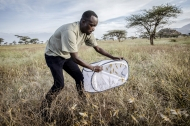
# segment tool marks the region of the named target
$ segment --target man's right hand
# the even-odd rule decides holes
[[[91,70],[95,72],[99,72],[103,70],[102,66],[92,66]]]

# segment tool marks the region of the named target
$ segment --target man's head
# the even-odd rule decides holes
[[[82,33],[87,33],[85,34],[89,35],[94,31],[96,26],[97,26],[98,22],[98,17],[95,12],[89,10],[84,12],[80,21],[80,29]]]

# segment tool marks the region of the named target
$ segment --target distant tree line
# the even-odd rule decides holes
[[[18,38],[19,38],[18,44],[16,41],[14,41],[11,43],[9,43],[9,45],[23,44],[42,44],[43,42],[44,41],[39,41],[39,39],[37,38],[31,38],[27,36],[14,35]],[[4,39],[2,38],[0,38],[0,46],[1,46],[3,42],[4,45],[8,45],[8,43],[9,42],[4,42]]]
[[[163,28],[165,29],[162,29],[157,32],[156,33],[154,37],[154,39],[159,38],[173,38],[171,37],[175,38],[179,38],[177,37],[181,36],[185,37],[190,36],[190,32],[189,35],[185,34],[181,34],[183,33],[176,31],[178,30],[167,28]],[[139,38],[145,38],[149,39],[149,34],[146,32],[142,32],[139,36]]]
[[[31,38],[27,36],[14,35],[18,38],[19,38],[19,39],[18,43],[21,44],[39,44],[40,42],[38,38]],[[43,42],[42,41],[42,43],[43,43]]]

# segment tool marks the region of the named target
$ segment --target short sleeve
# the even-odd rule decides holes
[[[66,31],[65,31],[62,33],[61,34],[62,50],[62,51],[69,52],[78,52],[78,49],[76,39],[76,35],[73,31],[69,30],[68,30]]]
[[[89,35],[89,36],[85,42],[86,45],[88,46],[92,46],[93,47],[98,45],[95,38],[93,34]]]

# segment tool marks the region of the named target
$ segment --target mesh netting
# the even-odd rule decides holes
[[[99,65],[97,66],[102,66],[103,70],[100,72],[95,72],[89,69],[85,68],[84,67],[82,71],[84,78],[84,87],[85,91],[90,92],[99,92],[115,87],[119,86],[123,84],[127,81],[128,77],[128,63],[124,60],[114,61],[116,60],[104,60],[94,63],[90,64],[93,66]]]

